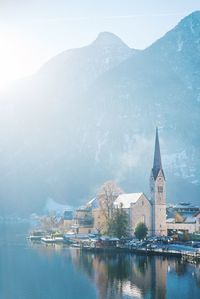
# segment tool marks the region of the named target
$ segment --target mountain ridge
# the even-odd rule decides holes
[[[198,25],[200,21],[200,12],[184,18],[178,25],[149,47],[143,50],[130,49],[115,35],[108,33],[101,33],[91,45],[78,49],[65,51],[54,58],[29,80],[6,101],[0,114],[1,156],[0,154],[1,172],[0,194],[2,199],[2,207],[6,212],[15,210],[20,199],[21,205],[18,212],[26,212],[40,211],[45,204],[47,198],[70,205],[78,205],[84,203],[88,197],[93,196],[100,185],[108,179],[114,179],[128,192],[144,191],[147,195],[149,191],[148,182],[152,165],[155,127],[158,126],[160,130],[161,150],[164,170],[168,181],[168,202],[188,201],[188,197],[197,204],[200,190],[200,159],[198,135],[200,128],[199,115],[200,111],[199,100],[200,64],[199,46],[200,34]],[[191,35],[191,20],[193,20],[193,30],[195,34]]]

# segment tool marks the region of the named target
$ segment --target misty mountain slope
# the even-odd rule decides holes
[[[86,47],[67,51],[55,57],[42,67],[36,75],[23,81],[13,89],[1,103],[0,122],[0,151],[1,177],[0,184],[1,210],[8,212],[18,211],[22,212],[40,211],[48,198],[70,205],[81,205],[89,196],[93,196],[100,185],[107,179],[114,179],[128,192],[145,191],[148,195],[148,186],[150,170],[152,166],[155,128],[159,126],[164,170],[167,178],[168,201],[192,201],[198,203],[200,191],[200,144],[199,140],[200,118],[199,87],[200,89],[199,46],[200,34],[199,30],[200,14],[196,12],[181,21],[176,27],[144,51],[136,51],[129,48],[117,37],[108,33],[101,33],[95,42]]]
[[[167,136],[165,144],[166,149],[169,153],[166,156],[166,171],[168,168],[173,176],[174,182],[183,178],[193,184],[189,193],[191,198],[191,190],[198,190],[199,164],[199,147],[198,134],[200,126],[199,118],[200,114],[200,108],[198,100],[199,85],[200,81],[199,54],[199,41],[200,34],[199,29],[200,13],[196,12],[184,19],[171,31],[150,47],[137,55],[126,60],[125,62],[109,72],[96,84],[93,93],[101,95],[98,97],[106,102],[112,97],[116,105],[123,103],[123,110],[127,104],[127,110],[130,115],[126,118],[131,120],[132,114],[132,122],[136,123],[136,128],[140,127],[141,132],[144,130],[150,133],[157,124],[163,128],[163,134]],[[126,125],[130,129],[130,123]],[[180,50],[180,39],[182,47]]]
[[[82,48],[67,50],[54,57],[42,66],[40,70],[33,76],[20,80],[13,84],[6,95],[1,95],[1,98],[10,100],[8,101],[15,104],[17,99],[18,103],[22,102],[22,105],[28,104],[32,101],[40,105],[43,102],[47,103],[47,101],[51,102],[58,99],[72,104],[74,97],[81,96],[100,75],[116,66],[131,56],[137,54],[139,50],[130,49],[120,38],[113,34],[108,32],[102,32],[97,37],[95,41],[91,44]]]
[[[67,91],[70,96],[77,95],[78,91],[80,94],[89,88],[92,82],[102,74],[116,66],[139,51],[130,48],[122,42],[120,38],[113,34],[108,32],[102,32],[91,45],[80,48],[65,51],[55,57],[44,65],[40,70],[38,74],[39,79],[53,83],[53,90],[56,86],[60,89],[60,94]],[[56,92],[58,92],[57,88]]]

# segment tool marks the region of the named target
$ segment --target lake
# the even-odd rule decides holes
[[[124,253],[106,254],[95,254],[82,252],[78,249],[64,248],[58,245],[54,246],[49,246],[38,244],[32,244],[26,241],[27,225],[17,224],[10,224],[0,223],[0,299],[107,299],[135,299],[200,299],[200,266],[183,263],[176,259],[172,258],[138,256],[131,254]]]

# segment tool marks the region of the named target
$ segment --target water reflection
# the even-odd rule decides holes
[[[150,259],[149,257],[141,256],[132,256],[128,254],[111,254],[93,255],[82,252],[78,252],[74,261],[77,266],[83,268],[84,264],[84,270],[96,284],[99,292],[99,298],[103,299],[104,298],[124,298],[128,297],[135,298],[144,298],[145,295],[149,293],[154,299],[165,299],[166,289],[166,271],[167,263],[161,259]],[[93,270],[91,273],[91,267]]]
[[[89,252],[85,252],[78,249],[63,247],[59,245],[49,246],[37,245],[32,246],[38,251],[40,255],[44,255],[49,258],[53,257],[55,254],[59,254],[69,265],[69,259],[77,271],[85,274],[96,287],[99,299],[126,299],[130,298],[137,299],[163,299],[180,298],[182,299],[191,298],[195,299],[200,297],[200,265],[191,265],[172,258],[168,259],[164,257],[138,256],[125,253],[100,253],[96,254]],[[181,285],[181,290],[177,287]]]
[[[97,288],[100,299],[107,299],[134,298],[138,299],[143,298],[162,299],[172,298],[168,295],[173,292],[173,298],[195,298],[199,298],[200,294],[200,290],[198,289],[200,286],[200,267],[183,263],[179,260],[158,257],[136,256],[128,254],[93,254],[76,250],[72,250],[71,253],[73,263],[78,269],[84,271],[95,284]],[[193,285],[196,283],[196,290],[193,295],[193,297],[187,297],[186,294],[182,297],[179,296],[181,293],[175,284],[181,282],[181,276],[186,277],[186,283],[189,284],[184,286],[188,291],[191,287],[189,283],[191,279]],[[169,286],[168,279],[170,283],[170,291],[167,290]],[[184,284],[185,279],[183,281]]]
[[[152,274],[152,264],[150,267],[151,262],[148,257],[142,256],[138,257],[125,254],[100,254],[96,255],[88,253],[77,251],[73,251],[72,255],[73,257],[73,261],[77,267],[85,271],[90,278],[94,281],[98,289],[99,294],[100,298],[109,298],[107,299],[116,298],[123,298],[127,297],[138,298],[143,298],[146,293],[151,289],[152,284],[155,285],[156,279],[154,279],[154,273]],[[162,294],[162,297],[154,297],[157,298],[165,298]]]
[[[28,229],[14,225],[12,226],[0,226],[0,299],[33,299],[37,298],[42,299],[115,299],[173,299],[200,299],[200,266],[182,263],[176,259],[168,259],[160,257],[150,257],[119,253],[94,254],[90,252],[83,252],[78,249],[72,249],[59,245],[51,246],[47,246],[40,244],[34,244],[27,242],[25,238]]]

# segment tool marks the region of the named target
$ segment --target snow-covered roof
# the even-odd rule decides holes
[[[130,208],[131,204],[135,204],[142,195],[144,193],[126,193],[119,195],[117,199],[115,200],[114,205],[116,206],[120,206],[121,203],[123,206],[123,208]]]
[[[94,209],[99,207],[99,203],[97,197],[94,198],[88,202],[87,202],[86,206],[91,208]]]
[[[185,224],[185,223],[189,224],[190,223],[195,223],[196,221],[195,217],[188,217],[182,222],[181,223]],[[167,218],[166,221],[166,223],[176,223],[175,218]]]
[[[184,222],[187,223],[196,223],[196,221],[195,217],[187,217]]]
[[[174,223],[175,221],[175,219],[173,218],[170,218],[166,219],[166,222],[169,223]]]
[[[102,236],[101,235],[100,240],[105,241],[119,241],[119,238],[107,236]]]

